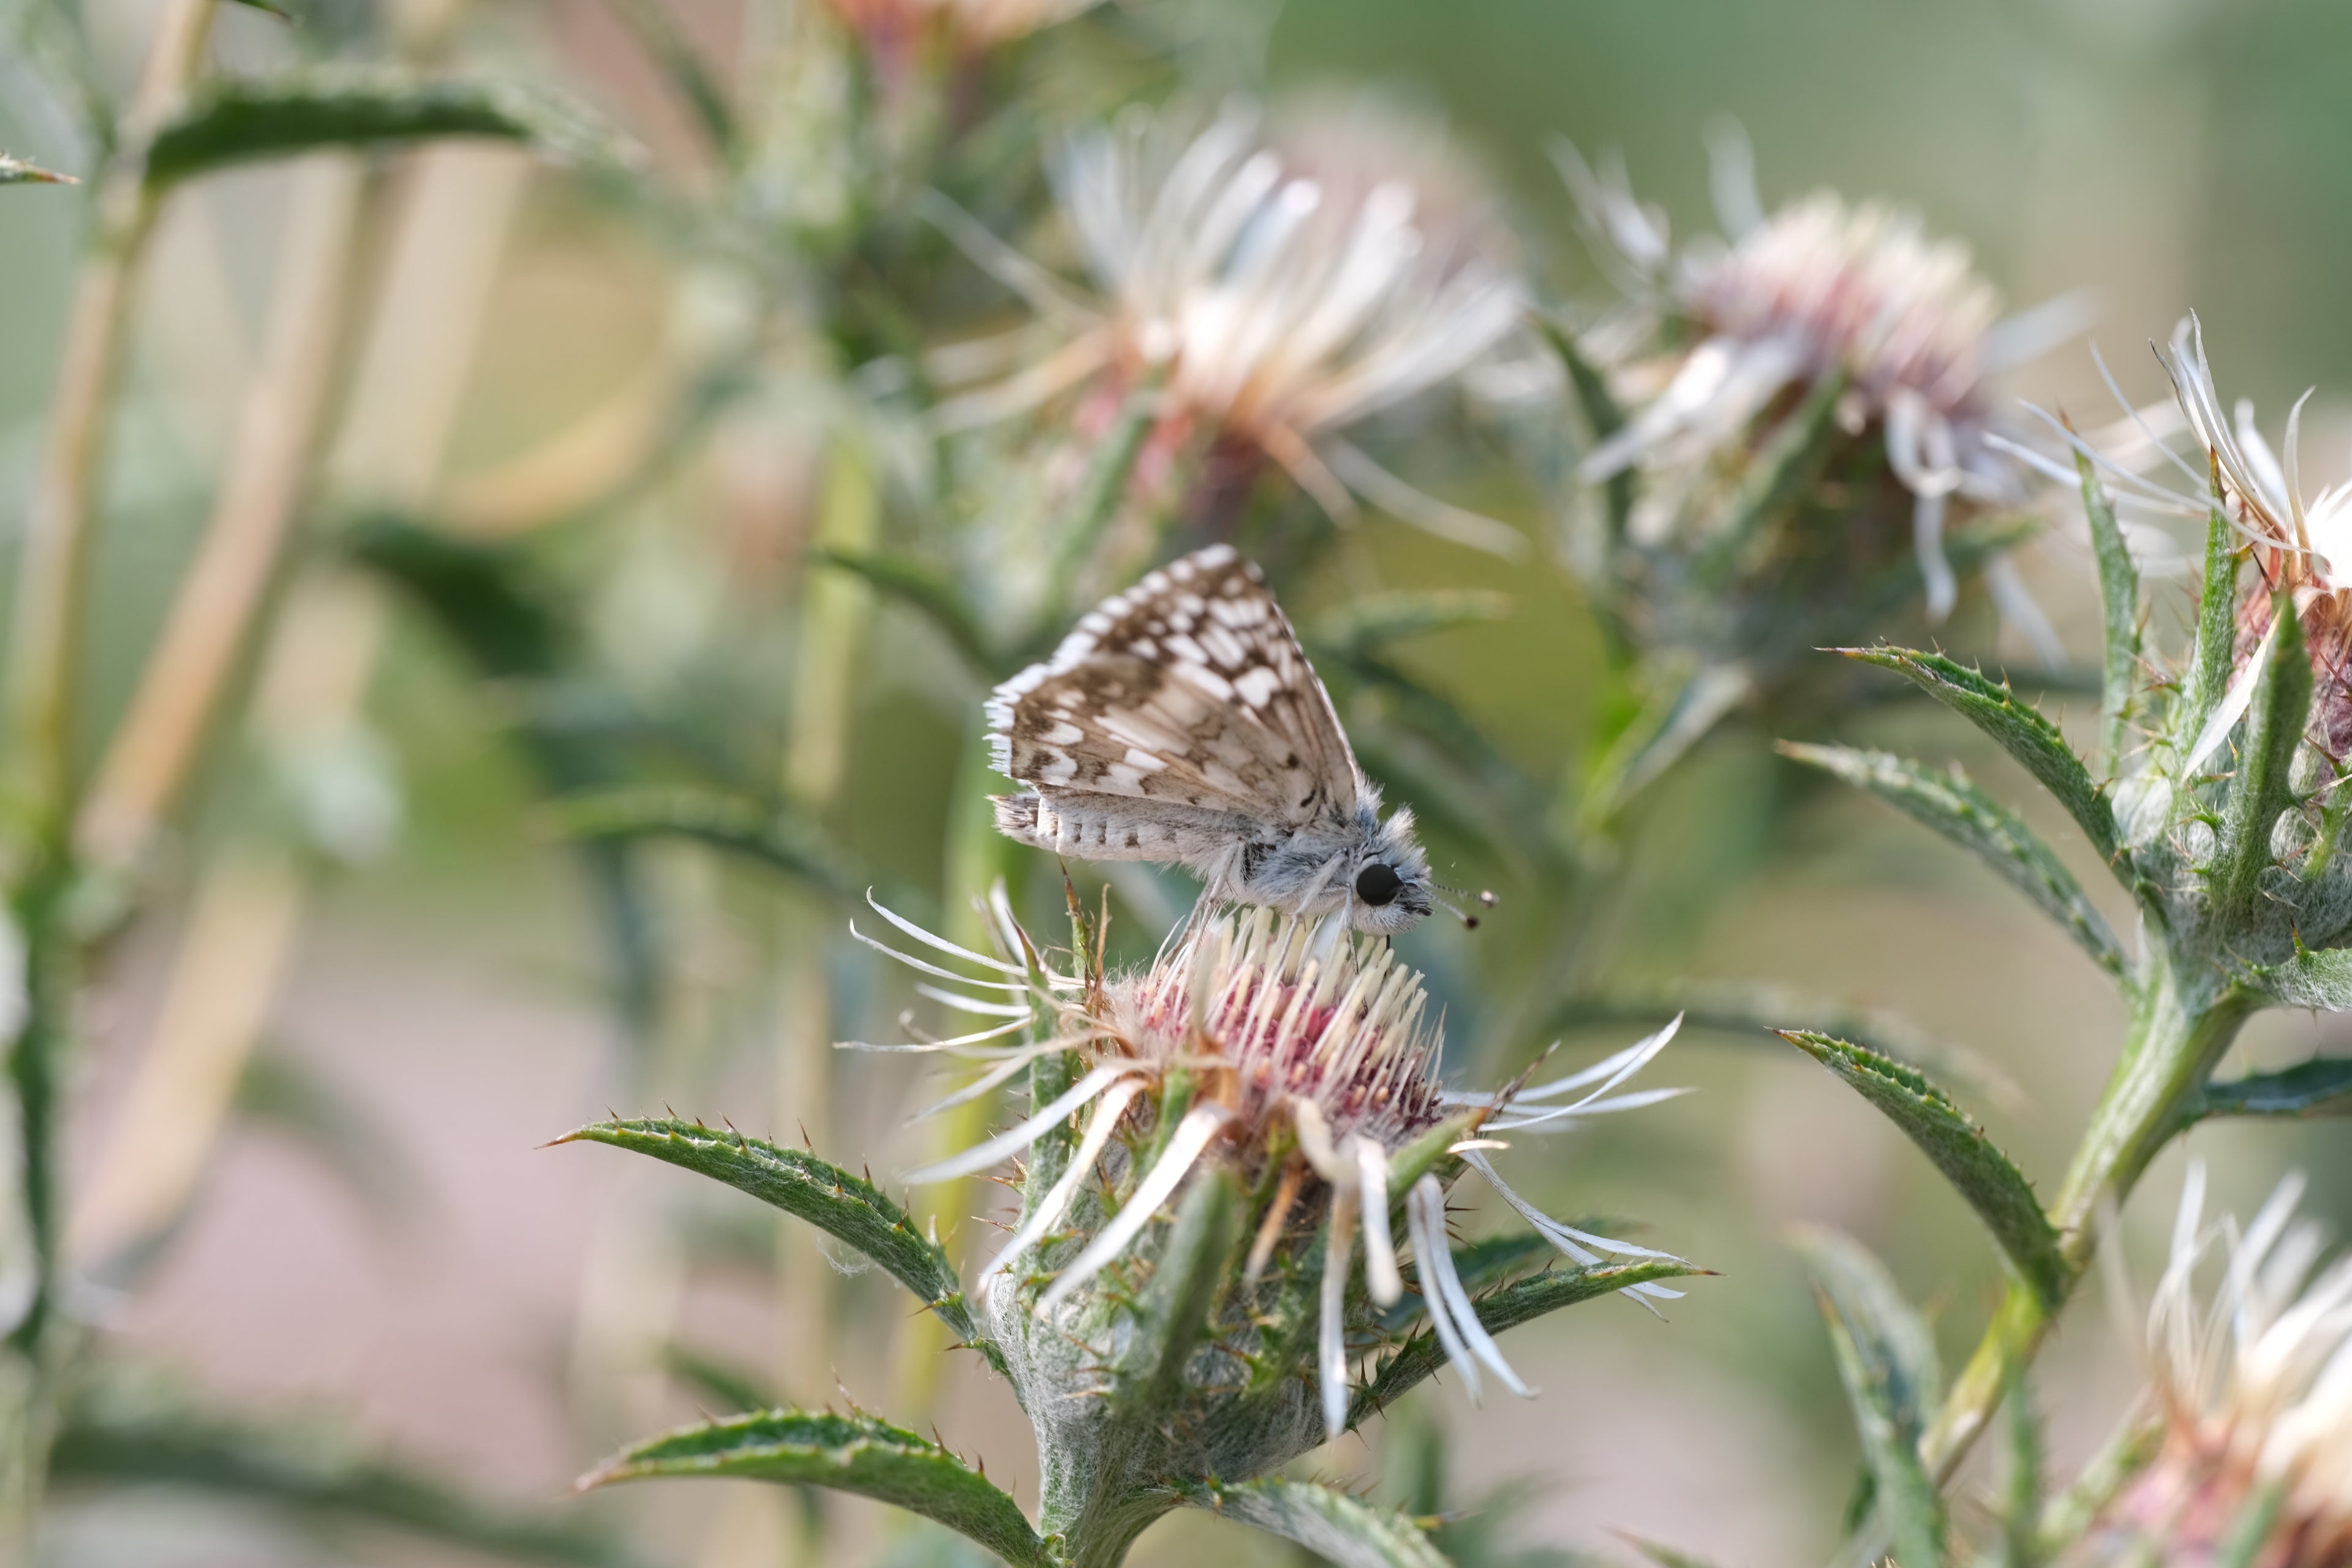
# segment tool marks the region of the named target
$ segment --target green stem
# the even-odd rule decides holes
[[[1066,618],[1067,602],[1078,574],[1093,553],[1097,542],[1118,514],[1141,449],[1155,422],[1160,395],[1156,383],[1148,382],[1131,392],[1115,424],[1097,447],[1058,536],[1050,578],[1047,607],[1052,623],[1057,626]]]
[[[7,1048],[7,1074],[18,1102],[20,1185],[34,1255],[32,1295],[0,1358],[0,1559],[21,1562],[29,1556],[57,1416],[58,1369],[68,1347],[58,1302],[57,1129],[59,1064],[72,1026],[83,942],[70,907],[78,876],[70,838],[79,802],[77,731],[81,649],[110,408],[136,300],[138,273],[157,210],[145,174],[146,143],[200,69],[217,0],[173,0],[163,9],[136,92],[117,128],[116,149],[95,190],[92,227],[68,317],[44,447],[28,507],[9,651],[0,798],[0,879],[26,950],[26,1012]]]
[[[2184,1114],[2253,1009],[2243,994],[2202,974],[2182,975],[2159,948],[2156,973],[2147,978],[2136,1001],[2124,1052],[2053,1204],[2050,1217],[2060,1233],[2069,1300],[2095,1254],[2099,1217],[2124,1202],[2156,1155],[2186,1124]],[[1923,1458],[1938,1482],[1948,1481],[1997,1409],[2014,1372],[2030,1363],[2056,1317],[2023,1283],[2013,1283],[1922,1443]]]
[[[1063,1533],[1068,1568],[1118,1568],[1144,1530],[1176,1506],[1173,1499],[1162,1493],[1146,1492],[1125,1495],[1108,1506],[1080,1491],[1071,1495],[1081,1507],[1091,1500],[1097,1505],[1082,1521],[1059,1493],[1049,1492],[1041,1505],[1040,1534],[1049,1536]]]

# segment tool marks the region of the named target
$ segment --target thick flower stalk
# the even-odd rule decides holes
[[[1139,453],[1138,479],[1164,476],[1187,452],[1210,456],[1200,482],[1226,494],[1269,458],[1338,518],[1352,517],[1357,491],[1410,521],[1493,548],[1510,549],[1516,534],[1415,492],[1344,439],[1347,429],[1453,379],[1496,347],[1521,321],[1524,293],[1501,237],[1463,172],[1423,150],[1417,156],[1366,107],[1303,113],[1271,129],[1255,108],[1233,106],[1202,130],[1179,116],[1135,112],[1068,141],[1053,170],[1057,199],[1088,274],[1087,287],[1074,288],[960,222],[955,232],[1037,309],[1043,348],[1018,372],[953,397],[937,411],[944,428],[974,426],[1071,395],[1081,437],[1123,426]],[[967,346],[955,357],[976,365],[992,362]]]
[[[670,1123],[606,1123],[573,1136],[635,1146],[757,1191],[872,1252],[1010,1380],[1038,1436],[1043,1482],[1034,1552],[1013,1562],[1113,1564],[1150,1521],[1177,1506],[1206,1506],[1300,1540],[1414,1528],[1337,1493],[1261,1479],[1351,1427],[1448,1363],[1475,1399],[1488,1381],[1532,1395],[1495,1341],[1501,1329],[1570,1302],[1617,1291],[1646,1305],[1678,1294],[1660,1281],[1693,1271],[1674,1257],[1551,1219],[1507,1186],[1489,1159],[1508,1134],[1542,1132],[1659,1101],[1678,1091],[1624,1087],[1673,1038],[1673,1027],[1558,1080],[1482,1094],[1441,1086],[1442,1036],[1418,976],[1383,943],[1263,910],[1192,921],[1148,969],[1118,975],[1102,970],[1099,928],[1077,919],[1072,949],[1056,963],[1013,920],[1000,890],[986,921],[993,952],[972,952],[882,910],[906,945],[872,944],[928,976],[925,993],[984,1025],[945,1039],[873,1047],[973,1062],[978,1075],[924,1114],[943,1113],[1026,1075],[1032,1108],[1005,1131],[909,1178],[948,1181],[1019,1159],[1019,1219],[967,1299],[934,1244],[919,1243],[894,1205],[887,1242],[781,1191],[777,1171],[823,1166],[793,1152]],[[814,1476],[740,1456],[775,1448],[781,1413],[661,1438],[624,1457],[601,1477],[697,1472]],[[1475,1169],[1536,1233],[1454,1251],[1447,1235],[1447,1188]],[[825,1166],[817,1180],[856,1198],[869,1228],[887,1200]],[[1498,1283],[1554,1249],[1574,1264]],[[892,1499],[945,1519],[942,1510],[911,1492]]]
[[[1814,628],[1789,624],[1837,604],[1836,614],[1883,613],[1904,596],[1923,593],[1927,619],[1940,623],[1956,605],[1961,565],[1977,564],[2005,617],[2054,661],[2055,637],[2000,550],[2014,531],[1962,526],[2021,511],[2032,499],[2031,471],[2003,447],[1986,378],[2028,351],[2046,346],[2053,317],[2037,311],[2003,325],[1999,297],[1958,242],[1932,237],[1910,209],[1816,191],[1766,215],[1756,194],[1744,142],[1718,146],[1717,202],[1728,241],[1673,247],[1663,216],[1635,201],[1619,167],[1597,174],[1564,145],[1559,160],[1592,233],[1632,303],[1582,340],[1599,382],[1586,401],[1606,404],[1581,474],[1596,485],[1636,476],[1639,494],[1622,489],[1618,574],[1633,577],[1666,637],[1716,627],[1707,642],[1741,642],[1750,661],[1823,640]],[[1714,601],[1728,587],[1742,603],[1742,625],[1726,628]]]
[[[2192,1164],[2176,1225],[2171,1257],[2148,1314],[2146,1352],[2153,1378],[2149,1396],[2158,1433],[2146,1464],[2121,1482],[2086,1535],[2062,1558],[2068,1568],[2098,1568],[2127,1563],[2156,1568],[2201,1568],[2224,1563],[2252,1568],[2337,1568],[2352,1560],[2352,1259],[2318,1268],[2324,1243],[2316,1226],[2294,1217],[2303,1182],[2291,1176],[2242,1232],[2231,1218],[2205,1224],[2203,1168]],[[2218,1279],[2202,1290],[2198,1279],[2218,1268]]]

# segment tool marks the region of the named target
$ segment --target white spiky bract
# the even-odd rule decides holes
[[[1159,427],[1176,436],[1199,428],[1261,449],[1334,512],[1350,511],[1349,483],[1400,495],[1407,488],[1335,440],[1345,428],[1455,377],[1507,335],[1522,318],[1524,290],[1500,252],[1497,226],[1480,219],[1428,161],[1412,168],[1368,111],[1315,116],[1271,135],[1255,108],[1235,104],[1197,132],[1181,116],[1136,111],[1068,141],[1054,168],[1057,198],[1090,277],[1091,291],[1074,290],[977,234],[959,237],[1038,308],[1055,345],[1019,374],[949,401],[938,416],[950,429],[1011,416],[1095,381],[1160,387]],[[1507,548],[1506,529],[1417,496],[1407,519]]]
[[[1582,471],[1598,481],[1638,464],[1662,478],[1692,471],[1758,438],[1759,419],[1835,377],[1844,384],[1836,416],[1850,433],[1880,432],[1888,466],[1912,498],[1913,540],[1931,619],[1941,620],[1956,603],[1958,583],[1943,545],[1952,500],[2012,507],[2029,499],[2024,468],[2000,441],[1983,381],[1991,370],[2044,346],[2071,307],[2023,316],[2004,331],[1998,292],[1974,270],[1965,246],[1929,236],[1915,211],[1882,202],[1855,203],[1820,190],[1765,215],[1754,193],[1743,142],[1733,137],[1733,156],[1718,147],[1717,198],[1732,237],[1727,245],[1671,248],[1662,217],[1638,205],[1614,165],[1597,175],[1564,147],[1561,163],[1591,227],[1665,312],[1697,328],[1697,341],[1665,356],[1622,365],[1620,378],[1633,404],[1627,426],[1592,450]],[[2055,640],[2006,561],[1993,562],[1985,575],[2006,616],[2052,657]],[[1636,531],[1669,529],[1672,509],[1637,510]]]
[[[1501,1182],[1480,1147],[1461,1142],[1480,1124],[1545,1131],[1665,1097],[1619,1088],[1662,1049],[1673,1028],[1560,1081],[1499,1094],[1460,1094],[1439,1087],[1443,1039],[1420,977],[1385,942],[1349,934],[1336,919],[1299,920],[1262,909],[1197,920],[1149,969],[1106,977],[1081,951],[1067,973],[1049,966],[999,894],[991,910],[995,955],[962,950],[883,910],[897,929],[971,973],[962,1005],[987,1016],[1006,1006],[1026,1010],[1027,1040],[1003,1044],[992,1029],[915,1047],[984,1063],[983,1080],[1039,1059],[1063,1063],[1066,1087],[1001,1134],[910,1175],[919,1182],[979,1173],[1052,1139],[1060,1152],[1024,1175],[1023,1221],[983,1270],[977,1293],[1045,1445],[1050,1474],[1080,1463],[1127,1313],[1169,1233],[1167,1215],[1201,1172],[1214,1166],[1249,1194],[1246,1258],[1228,1309],[1191,1368],[1196,1415],[1176,1424],[1202,1447],[1184,1463],[1227,1479],[1258,1473],[1346,1429],[1354,1364],[1381,1342],[1374,1318],[1402,1302],[1412,1277],[1436,1337],[1475,1398],[1483,1369],[1516,1394],[1530,1394],[1479,1321],[1445,1241],[1444,1181],[1475,1168],[1559,1250],[1580,1264],[1667,1257],[1551,1221]],[[884,948],[924,973],[952,973],[926,956]],[[1677,1293],[1645,1281],[1626,1289],[1646,1303]],[[1220,1419],[1220,1400],[1248,1403],[1247,1419]]]
[[[2154,1460],[2127,1484],[2071,1562],[2087,1564],[2128,1561],[2177,1568],[2216,1562],[2221,1544],[2259,1529],[2259,1547],[2230,1560],[2270,1568],[2336,1568],[2352,1559],[2352,1258],[2320,1267],[2325,1242],[2316,1226],[2294,1217],[2304,1182],[2291,1175],[2242,1231],[2231,1217],[2205,1223],[2203,1168],[2192,1165],[2177,1220],[2170,1258],[2148,1311],[2147,1350],[2165,1436]]]

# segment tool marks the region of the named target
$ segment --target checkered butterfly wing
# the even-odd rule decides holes
[[[1234,815],[1274,828],[1295,829],[1320,818],[1342,825],[1353,820],[1361,777],[1328,695],[1256,568],[1221,544],[1179,560],[1087,615],[1051,658],[999,686],[989,705],[999,771],[1044,795],[1087,793],[1174,803]]]

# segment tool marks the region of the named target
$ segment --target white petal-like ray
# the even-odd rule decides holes
[[[1087,1179],[1129,1106],[1146,1086],[1140,1079],[1131,1079],[1112,1086],[1097,1103],[1083,1139],[1061,1176],[1008,1242],[982,1272],[983,1278],[1007,1267],[1040,1239],[1061,1219],[1083,1182]]]
[[[1193,1107],[1179,1123],[1160,1160],[1139,1184],[1124,1208],[1062,1273],[1037,1303],[1038,1315],[1048,1315],[1125,1250],[1172,1194],[1199,1156],[1232,1115],[1224,1106],[1212,1103]]]
[[[1385,1152],[1375,1140],[1359,1135],[1354,1141],[1366,1247],[1366,1274],[1369,1291],[1374,1302],[1386,1308],[1402,1299],[1403,1289],[1390,1224],[1389,1168]]]
[[[854,939],[908,967],[922,973],[962,985],[985,990],[1021,994],[1030,991],[1030,985],[1020,982],[1002,982],[971,978],[933,964],[896,949],[860,931],[852,921],[848,927]]]
[[[983,1170],[1029,1146],[1063,1121],[1135,1069],[1129,1065],[1108,1065],[1092,1069],[1073,1087],[1021,1124],[961,1153],[908,1173],[903,1179],[915,1185],[959,1178]]]
[[[1480,1375],[1455,1325],[1455,1306],[1441,1284],[1441,1273],[1451,1268],[1451,1257],[1444,1228],[1443,1191],[1433,1176],[1423,1175],[1408,1194],[1406,1205],[1408,1230],[1423,1287],[1423,1294],[1432,1326],[1448,1362],[1456,1368],[1471,1403],[1479,1404],[1482,1392]],[[1433,1229],[1430,1216],[1428,1196],[1434,1192],[1436,1217]]]
[[[971,951],[929,931],[879,903],[869,888],[866,892],[866,900],[871,908],[898,930],[928,946],[1018,980],[1025,980],[1029,972],[1024,967]]]
[[[2244,716],[2274,648],[2280,622],[2274,619],[2243,669],[2238,673],[2182,763],[2183,772],[2194,771],[2213,753]]]
[[[1328,1439],[1336,1440],[1345,1430],[1349,1389],[1344,1314],[1346,1287],[1357,1216],[1357,1193],[1351,1184],[1336,1188],[1326,1229],[1326,1259],[1320,1287],[1318,1357],[1319,1388]]]

